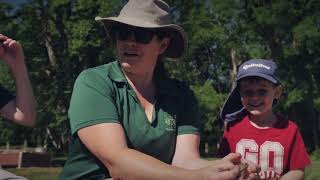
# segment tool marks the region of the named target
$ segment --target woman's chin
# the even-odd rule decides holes
[[[129,68],[133,66],[129,63],[127,62],[121,62],[121,66],[124,68]]]

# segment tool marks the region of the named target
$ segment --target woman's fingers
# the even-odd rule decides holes
[[[217,171],[221,172],[224,171],[228,171],[234,168],[235,166],[237,166],[232,163],[228,161],[224,161],[226,162],[221,162],[221,163],[217,165]]]
[[[205,168],[199,170],[199,175],[203,178],[199,178],[199,179],[210,180],[232,180],[237,178],[240,174],[240,170],[239,166],[231,162],[234,158],[237,158],[237,154],[236,156],[231,155],[233,156],[229,156],[225,159],[218,160],[214,163],[211,165]]]
[[[241,162],[241,154],[237,153],[231,153],[229,154],[223,158],[221,159],[224,160],[229,161],[233,163],[237,164]]]
[[[250,180],[260,180],[260,177],[258,173],[253,173],[249,174],[248,180],[249,179]]]
[[[241,162],[247,164],[248,164],[248,168],[247,169],[248,173],[259,173],[261,169],[260,166],[250,161],[245,159],[241,159]]]
[[[6,41],[4,40],[8,39],[8,37],[0,33],[0,40],[2,41]]]

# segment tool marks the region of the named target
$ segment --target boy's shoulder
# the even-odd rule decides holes
[[[294,121],[287,117],[284,117],[286,116],[280,114],[276,114],[277,118],[277,121],[275,125],[274,124],[274,129],[289,129],[293,131],[297,131],[298,130],[298,126],[297,125]],[[226,130],[228,131],[231,129],[241,129],[245,130],[249,124],[248,121],[248,116],[245,116],[244,118],[232,121],[227,123],[226,126]]]
[[[225,126],[226,131],[230,131],[230,129],[237,128],[245,128],[244,126],[244,122],[247,120],[245,119],[249,117],[245,116],[244,118],[235,120],[230,122],[227,122],[226,127]]]
[[[277,115],[277,123],[275,125],[276,128],[288,128],[292,129],[290,128],[296,129],[298,128],[297,124],[291,119],[281,114],[277,114],[276,117]]]

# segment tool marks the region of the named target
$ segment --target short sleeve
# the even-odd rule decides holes
[[[182,87],[185,91],[182,98],[183,100],[181,112],[181,118],[179,118],[178,123],[178,135],[185,134],[200,134],[201,125],[200,116],[197,99],[196,98],[191,90],[186,86]]]
[[[289,160],[289,170],[292,170],[303,169],[310,164],[310,160],[305,148],[305,146],[301,135],[298,129],[297,130],[295,140],[292,146],[292,149]]]
[[[0,87],[0,109],[1,109],[12,100],[16,97],[14,96],[6,89],[1,86]]]
[[[117,109],[115,103],[115,94],[112,87],[112,81],[108,78],[106,74],[104,77],[90,69],[81,73],[78,77],[75,83],[70,103],[69,112],[68,112],[70,120],[71,129],[72,135],[80,129],[88,126],[101,123],[114,122],[119,122],[119,117]]]

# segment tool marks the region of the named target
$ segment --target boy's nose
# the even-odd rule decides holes
[[[255,101],[259,99],[260,99],[261,95],[260,97],[258,93],[254,93],[249,96],[250,99]]]

